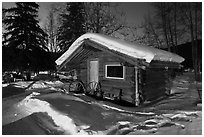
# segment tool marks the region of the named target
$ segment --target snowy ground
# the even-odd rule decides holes
[[[2,128],[3,134],[72,134],[89,134],[106,134],[117,135],[130,134],[128,135],[137,134],[143,134],[150,135],[148,134],[169,135],[185,134],[202,135],[202,108],[196,105],[195,103],[198,99],[198,95],[196,89],[196,84],[192,78],[192,74],[188,73],[176,78],[174,82],[174,86],[172,88],[172,96],[158,102],[152,102],[139,107],[134,107],[123,105],[118,105],[112,102],[104,100],[103,101],[94,99],[83,94],[76,94],[72,93],[68,94],[63,94],[62,92],[63,83],[59,81],[20,82],[11,84],[3,85],[2,119]],[[10,92],[14,96],[9,96]]]

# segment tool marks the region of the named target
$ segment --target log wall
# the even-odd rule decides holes
[[[134,103],[135,97],[134,90],[135,92],[134,73],[134,66],[132,66],[128,63],[122,59],[119,58],[107,53],[101,51],[97,51],[90,55],[86,58],[85,59],[80,61],[80,63],[72,61],[73,63],[72,65],[68,64],[67,65],[64,69],[65,70],[76,69],[78,74],[78,79],[82,80],[85,85],[89,84],[88,83],[88,66],[89,60],[98,59],[99,61],[99,80],[101,84],[102,89],[105,93],[118,94],[120,90],[121,92],[122,90],[122,98],[120,99],[127,101],[131,103]],[[113,79],[105,78],[105,65],[110,64],[121,64],[119,63],[124,64],[125,68],[125,79]]]
[[[166,96],[169,92],[170,88],[172,84],[170,79],[172,78],[170,76],[171,72],[172,71],[163,69],[159,69],[147,68],[143,75],[143,84],[142,91],[144,95],[146,100],[148,101],[152,101],[161,97],[162,96]]]

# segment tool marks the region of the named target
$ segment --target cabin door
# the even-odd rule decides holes
[[[99,76],[99,61],[97,60],[90,60],[89,63],[89,78],[88,82],[98,82]]]

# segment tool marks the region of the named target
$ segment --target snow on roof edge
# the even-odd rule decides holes
[[[153,60],[165,61],[169,62],[173,62],[180,63],[184,61],[184,58],[176,54],[162,50],[154,48],[147,46],[139,45],[132,43],[127,42],[119,39],[113,38],[112,37],[100,34],[92,33],[86,33],[78,38],[63,55],[56,60],[56,64],[59,65],[61,65],[65,60],[69,58],[74,51],[80,47],[85,40],[89,39],[89,40],[97,43],[111,50],[114,50],[121,53],[126,54],[132,57],[141,59],[145,59],[147,63],[149,63]]]

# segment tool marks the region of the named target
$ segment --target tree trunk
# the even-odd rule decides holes
[[[154,38],[157,43],[158,46],[157,47],[159,50],[161,46],[162,45],[160,40],[156,32],[152,22],[149,14],[148,15],[148,20],[147,18],[148,23],[148,27],[149,26],[151,31],[153,34]]]
[[[168,45],[174,47],[173,35],[171,26],[170,15],[170,9],[169,4],[167,8],[168,8],[168,13],[167,17],[168,23],[167,21],[169,31],[170,43],[170,45]],[[174,51],[173,50],[173,52],[174,52]]]
[[[89,26],[88,21],[88,10],[87,6],[88,8],[88,3],[83,2],[84,7],[85,11],[85,15],[84,13],[85,19],[85,29],[87,33],[89,29],[88,28],[88,24]]]
[[[195,63],[196,65],[195,60],[196,56],[195,49],[194,37],[194,33],[193,30],[194,32],[193,25],[192,11],[192,7],[190,2],[188,5],[189,7],[189,11],[190,25],[191,40],[192,48],[192,61],[195,74],[195,79],[197,75],[197,71],[195,65],[196,67]]]
[[[167,46],[169,52],[170,50],[170,46],[168,40],[167,32],[166,21],[166,16],[165,7],[166,9],[165,3],[162,4],[161,2],[161,7],[162,11],[161,9],[162,13],[162,21],[163,29],[165,37],[166,44]],[[164,4],[164,5],[163,6],[163,4]]]
[[[175,1],[174,6],[174,33],[175,39],[174,52],[177,53],[177,15],[176,17],[177,11],[177,6]]]
[[[97,7],[96,12],[96,16],[97,14],[96,19],[97,17],[96,22],[97,20],[96,25],[96,33],[99,33],[100,29],[100,15],[99,11],[100,13],[101,3],[97,2],[97,6],[95,7]]]
[[[198,69],[198,64],[199,66],[198,61],[198,52],[197,47],[198,49],[197,35],[197,3],[195,3],[195,76],[197,81],[198,79],[198,75],[197,75],[199,70]]]

